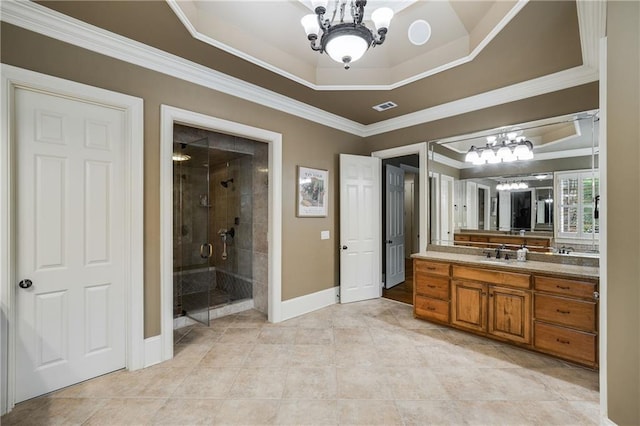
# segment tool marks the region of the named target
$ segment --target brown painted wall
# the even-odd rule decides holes
[[[365,148],[361,138],[255,104],[247,101],[94,53],[7,24],[1,23],[1,62],[8,64],[114,91],[124,93],[144,99],[144,261],[145,338],[160,333],[160,218],[159,205],[160,187],[159,164],[160,146],[160,105],[165,104],[277,132],[283,133],[283,264],[282,299],[286,300],[332,287],[338,283],[338,263],[336,238],[338,234],[338,153],[362,154]],[[296,165],[327,169],[330,177],[329,213],[326,218],[295,218],[295,189]],[[331,240],[320,240],[320,230],[331,230]]]
[[[640,122],[640,2],[607,2],[607,168],[607,288],[607,343],[608,417],[618,425],[640,425],[640,267],[638,261],[640,257]]]

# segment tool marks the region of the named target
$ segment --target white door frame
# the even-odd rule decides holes
[[[282,321],[281,297],[282,221],[282,134],[166,105],[161,105],[161,137],[160,170],[161,179],[160,210],[161,233],[160,237],[161,255],[161,352],[160,361],[171,359],[173,355],[173,187],[173,164],[172,160],[173,144],[173,127],[175,123],[242,137],[267,143],[269,152],[268,183],[268,320],[273,323]]]
[[[419,157],[419,171],[418,175],[419,185],[419,200],[418,204],[420,208],[419,217],[419,252],[423,251],[427,249],[426,220],[426,216],[428,213],[427,206],[426,189],[428,185],[427,162],[427,141],[373,152],[372,151],[371,156],[383,159],[393,158],[403,156],[417,154]]]
[[[1,63],[0,114],[1,123],[0,170],[0,300],[2,311],[0,320],[1,350],[1,384],[0,415],[12,409],[15,403],[15,328],[16,248],[15,211],[16,205],[15,156],[16,150],[14,138],[14,93],[17,88],[40,91],[49,94],[87,101],[121,110],[126,115],[125,148],[125,224],[125,273],[126,353],[126,368],[133,371],[144,366],[144,339],[143,246],[143,99],[54,77]]]

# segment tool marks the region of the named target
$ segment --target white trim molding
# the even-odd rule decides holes
[[[130,371],[144,367],[144,326],[143,225],[143,101],[139,98],[78,83],[8,65],[1,64],[1,113],[0,182],[0,268],[1,273],[0,300],[2,311],[0,326],[2,364],[1,369],[2,385],[1,414],[11,410],[15,401],[15,309],[15,273],[16,269],[15,224],[15,157],[13,96],[16,88],[25,88],[72,99],[79,99],[121,110],[126,118],[126,128],[123,136],[125,163],[125,216],[123,232],[125,236],[125,272],[126,354],[126,366]]]
[[[1,1],[0,6],[0,17],[3,21],[52,38],[101,54],[177,78],[311,121],[361,137],[368,137],[473,111],[577,86],[598,80],[598,70],[589,66],[581,66],[546,76],[494,90],[369,125],[364,125],[222,73],[196,63],[89,24],[29,1]],[[581,20],[581,35],[590,34],[593,26],[600,28],[603,17],[594,13],[586,15],[594,18]]]
[[[148,338],[144,340],[144,366],[145,368],[162,362],[162,342],[161,335]]]
[[[334,286],[334,287],[306,295],[291,299],[282,302],[282,321],[303,315],[337,303],[339,295],[340,286]]]
[[[423,246],[426,250],[427,240],[426,221],[428,209],[427,197],[428,195],[427,189],[429,183],[427,171],[427,141],[393,148],[372,152],[370,156],[386,159],[415,154],[419,156],[419,189],[419,205],[420,209],[419,216],[419,247],[422,252]]]
[[[175,123],[238,136],[268,144],[269,160],[268,183],[268,319],[271,323],[282,321],[281,300],[282,261],[282,135],[275,132],[221,119],[166,105],[161,105],[160,181],[161,185],[160,202],[160,215],[161,233],[160,238],[161,264],[161,311],[162,361],[173,358],[173,164],[172,160],[173,144],[173,127]]]

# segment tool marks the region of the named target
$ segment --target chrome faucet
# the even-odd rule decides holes
[[[497,248],[496,249],[496,254],[495,258],[498,259],[502,258],[501,257],[501,250],[504,250],[506,248],[505,244],[503,244]]]

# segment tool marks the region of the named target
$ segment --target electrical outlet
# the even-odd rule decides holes
[[[330,239],[330,231],[328,230],[324,231],[321,231],[320,236],[321,240],[326,240]]]

